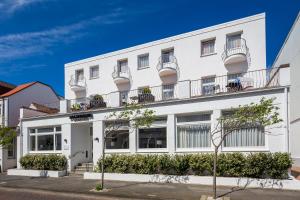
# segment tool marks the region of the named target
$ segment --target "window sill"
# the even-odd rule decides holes
[[[105,149],[105,153],[130,153],[130,150],[128,149]]]
[[[29,154],[60,154],[63,152],[61,151],[29,151]]]
[[[90,80],[94,80],[99,78],[99,75],[98,77],[94,77],[89,79]]]
[[[137,69],[140,70],[151,68],[149,67],[151,66],[146,66],[148,67],[143,67]]]
[[[138,148],[137,153],[168,153],[168,149],[166,148],[149,148],[147,149],[139,149]]]
[[[7,157],[8,160],[15,160],[17,158],[13,157]]]
[[[192,152],[209,152],[213,151],[213,148],[209,147],[205,147],[201,148],[177,148],[175,152],[177,153],[181,153],[185,152],[183,153]]]
[[[216,52],[214,53],[206,54],[199,56],[201,57],[205,57],[210,56],[218,54]]]
[[[269,152],[270,150],[265,147],[223,147],[221,150],[221,152]]]

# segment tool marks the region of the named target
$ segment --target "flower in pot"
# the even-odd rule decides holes
[[[94,94],[93,100],[99,101],[103,102],[103,96],[98,94],[96,94],[95,96]]]
[[[103,96],[98,94],[97,94],[93,96],[91,101],[90,102],[90,108],[102,108],[106,107],[106,102],[104,102]]]
[[[151,93],[151,89],[147,87],[148,88],[143,88],[141,94],[138,95],[138,101],[139,103],[148,102],[152,102],[156,99],[155,98]]]
[[[151,94],[151,89],[147,87],[145,88],[143,88],[142,93],[145,94]]]
[[[71,108],[72,111],[76,111],[81,110],[81,105],[78,103],[76,103],[72,105]]]

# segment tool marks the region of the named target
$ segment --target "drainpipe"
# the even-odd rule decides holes
[[[288,153],[290,153],[290,142],[289,127],[289,106],[288,87],[285,87],[284,91],[285,101],[286,117],[286,148]]]

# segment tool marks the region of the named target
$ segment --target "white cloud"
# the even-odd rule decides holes
[[[53,1],[51,0],[2,0],[2,2],[0,4],[0,10],[2,13],[11,14],[21,9],[34,4],[49,1]]]

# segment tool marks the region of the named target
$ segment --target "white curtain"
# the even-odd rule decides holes
[[[138,63],[139,65],[138,64],[139,68],[141,68],[149,66],[149,56],[147,55],[143,55],[145,56],[140,56],[138,61],[140,62]]]
[[[180,148],[194,148],[209,147],[211,146],[210,137],[210,124],[201,124],[197,125],[179,125],[177,128],[177,147]]]
[[[215,49],[214,51],[214,43],[215,45],[214,41],[210,41],[202,43],[202,55],[205,55],[214,53]]]
[[[265,139],[264,128],[260,126],[254,126],[252,127],[242,128],[242,129],[234,131],[225,137],[224,144],[225,147],[236,147],[263,146],[265,145]]]

